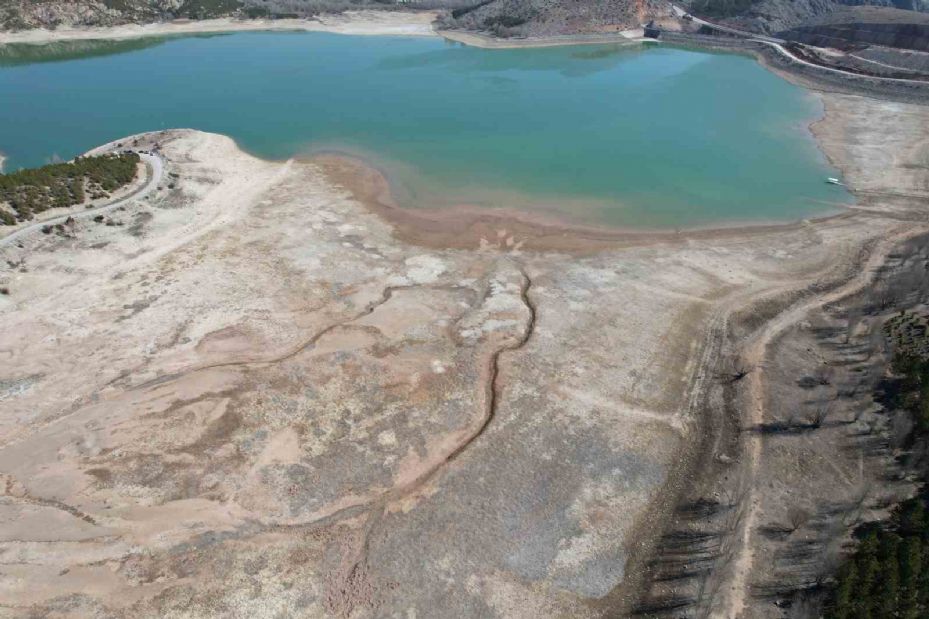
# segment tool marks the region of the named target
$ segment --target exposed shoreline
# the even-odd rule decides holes
[[[658,44],[657,40],[644,37],[642,29],[637,29],[611,33],[597,33],[577,35],[565,35],[546,37],[518,38],[503,38],[495,37],[481,33],[458,30],[436,30],[437,34],[448,40],[461,43],[469,46],[487,49],[504,49],[537,48],[583,45],[611,44],[616,45],[634,45],[643,43]]]
[[[358,160],[337,157],[317,158],[329,178],[349,190],[356,199],[393,225],[395,235],[404,242],[434,248],[492,248],[590,254],[635,247],[664,246],[670,251],[695,243],[722,246],[756,240],[761,245],[798,235],[818,236],[838,227],[857,230],[847,238],[846,256],[810,280],[806,276],[784,282],[784,287],[772,298],[749,296],[721,311],[719,332],[707,332],[708,369],[726,363],[727,356],[742,354],[738,347],[730,351],[715,340],[730,337],[728,319],[753,311],[773,313],[761,323],[760,330],[777,319],[783,322],[801,311],[795,305],[802,301],[801,307],[816,306],[843,294],[859,280],[866,281],[872,271],[866,264],[881,264],[898,240],[926,232],[921,224],[919,197],[884,194],[884,187],[918,185],[918,174],[894,170],[903,176],[878,180],[880,166],[859,156],[862,149],[847,143],[849,135],[857,136],[873,148],[886,148],[873,137],[883,132],[875,128],[873,135],[859,136],[860,116],[874,115],[877,108],[896,108],[897,104],[873,102],[862,96],[832,95],[820,91],[814,93],[823,103],[822,115],[807,125],[825,159],[853,182],[849,189],[861,202],[846,212],[809,221],[765,226],[747,226],[676,232],[634,232],[573,225],[524,214],[466,208],[453,213],[399,208],[390,197],[389,182],[377,169]],[[688,496],[696,482],[712,486],[721,465],[714,458],[733,456],[708,438],[703,445],[692,445],[648,510],[649,531],[640,530],[640,555],[633,554],[626,579],[606,598],[628,610],[642,599],[642,586],[648,570],[646,563],[657,541],[656,522],[670,522],[674,504]],[[716,418],[708,395],[715,386],[693,386],[694,406],[707,408],[700,423],[716,427],[713,432],[727,432],[724,421]],[[736,580],[737,587],[750,587],[752,566],[744,561],[754,547],[748,537],[732,541],[741,559]],[[748,603],[749,593],[741,588],[713,601],[736,607]],[[876,236],[868,229],[871,221],[891,226],[886,237]],[[713,464],[705,473],[693,469],[693,463],[709,461]],[[891,222],[896,219],[913,220],[912,226]],[[897,131],[886,132],[891,140],[901,138]],[[908,161],[917,153],[906,150],[903,158]],[[876,182],[880,191],[872,191]]]
[[[349,157],[317,156],[311,160],[330,184],[343,187],[369,210],[391,225],[383,226],[361,208],[353,209],[338,199],[344,192],[312,184],[317,175],[298,176],[294,170],[304,167],[298,163],[264,162],[238,152],[233,148],[193,151],[199,158],[190,159],[201,166],[220,165],[216,178],[222,189],[216,195],[212,186],[197,186],[201,175],[195,168],[185,169],[187,152],[179,147],[173,152],[182,177],[181,187],[190,184],[194,190],[190,194],[207,196],[210,208],[203,209],[202,221],[189,227],[198,234],[211,229],[215,236],[202,241],[202,246],[192,231],[190,238],[181,238],[165,224],[165,237],[176,243],[175,251],[181,255],[176,261],[178,271],[170,271],[170,265],[160,265],[170,276],[151,277],[152,281],[178,287],[185,277],[191,277],[188,287],[161,291],[151,297],[162,301],[149,301],[147,296],[137,299],[129,294],[149,295],[142,285],[129,286],[122,278],[134,277],[121,256],[113,259],[119,266],[120,292],[127,296],[119,299],[112,311],[140,308],[146,313],[134,323],[132,314],[125,323],[116,322],[114,329],[127,324],[123,340],[116,338],[109,345],[118,350],[119,345],[132,352],[113,359],[87,355],[88,375],[75,385],[64,384],[64,394],[56,400],[44,393],[54,393],[55,384],[43,384],[25,397],[41,393],[50,399],[44,409],[27,400],[16,404],[31,411],[36,409],[56,412],[63,409],[62,403],[75,401],[75,393],[83,398],[86,392],[95,394],[94,363],[100,363],[99,379],[111,378],[102,372],[111,372],[117,377],[100,389],[106,389],[115,415],[132,412],[131,403],[116,400],[112,393],[123,388],[115,371],[129,366],[127,360],[152,336],[145,331],[153,324],[152,313],[157,312],[157,303],[167,304],[155,317],[167,321],[169,317],[192,316],[200,320],[202,314],[208,314],[213,322],[196,330],[182,324],[177,330],[177,335],[163,336],[165,349],[177,356],[144,361],[144,372],[158,377],[152,388],[158,385],[171,385],[178,367],[186,368],[177,359],[187,362],[231,364],[241,352],[277,350],[285,342],[289,351],[298,337],[287,330],[300,323],[292,318],[296,316],[315,326],[316,290],[330,291],[333,269],[342,269],[345,256],[357,254],[371,261],[362,263],[351,274],[369,276],[380,271],[386,256],[394,250],[408,262],[397,260],[398,265],[420,265],[410,270],[410,278],[429,270],[421,265],[432,264],[421,260],[419,252],[410,252],[410,244],[439,250],[430,257],[447,261],[471,259],[483,252],[446,252],[446,249],[487,249],[493,261],[522,260],[529,266],[523,272],[527,283],[521,288],[521,300],[530,299],[529,286],[533,286],[531,297],[541,307],[539,332],[542,335],[531,340],[534,347],[556,344],[562,348],[553,349],[530,349],[508,359],[498,397],[506,404],[504,396],[532,388],[534,385],[559,385],[551,388],[539,398],[526,403],[513,399],[506,411],[515,418],[505,428],[519,428],[539,417],[537,409],[559,398],[578,406],[579,413],[570,420],[571,428],[579,427],[612,407],[625,415],[620,417],[624,431],[617,433],[617,439],[631,435],[629,428],[642,424],[652,436],[659,436],[659,422],[654,421],[670,409],[669,420],[682,419],[689,424],[689,433],[684,435],[686,462],[682,462],[680,449],[664,448],[672,452],[672,462],[676,462],[663,480],[663,486],[648,496],[648,508],[623,504],[623,510],[613,505],[595,512],[598,518],[606,519],[607,525],[620,512],[637,516],[635,533],[612,534],[630,551],[624,579],[617,586],[615,600],[611,593],[609,603],[630,604],[641,591],[636,585],[639,573],[667,523],[675,517],[673,505],[696,485],[695,481],[716,474],[717,471],[701,471],[701,458],[721,455],[738,458],[737,452],[714,452],[715,446],[698,444],[707,435],[706,427],[718,421],[722,414],[718,407],[715,410],[705,393],[712,388],[713,371],[724,369],[721,365],[725,345],[740,346],[744,341],[727,338],[729,318],[750,307],[753,329],[763,332],[779,315],[792,319],[799,309],[789,315],[778,314],[802,298],[804,303],[813,303],[812,298],[828,299],[830,294],[821,288],[836,285],[864,268],[857,260],[864,249],[885,234],[888,238],[906,226],[916,229],[925,226],[925,169],[915,165],[924,160],[926,118],[929,116],[924,109],[871,100],[861,97],[818,93],[823,100],[823,116],[808,126],[823,154],[850,182],[849,188],[860,204],[848,212],[796,223],[683,231],[643,232],[586,227],[524,213],[463,207],[455,210],[412,210],[398,207],[390,196],[389,181],[376,168]],[[370,571],[377,575],[379,542],[390,534],[401,536],[400,517],[415,518],[419,512],[457,497],[480,496],[482,501],[496,495],[480,488],[480,495],[463,492],[444,477],[435,482],[435,489],[448,492],[429,504],[428,498],[398,516],[393,514],[371,519],[371,527],[378,526],[380,535],[371,537],[370,549],[367,543],[360,543],[362,558],[372,556]],[[27,345],[13,342],[26,352],[17,354],[39,367],[40,360],[54,370],[48,372],[53,379],[56,368],[62,375],[68,375],[54,364],[59,359],[69,373],[78,374],[70,368],[76,365],[74,357],[63,357],[61,351],[78,350],[85,355],[86,342],[71,343],[55,330],[59,324],[88,324],[91,328],[100,323],[99,315],[87,319],[75,309],[69,321],[46,321],[31,329],[10,329],[11,340],[14,332],[39,334],[32,337],[47,336],[41,329],[63,339],[64,345],[47,353],[30,349]],[[606,367],[601,380],[578,378],[559,367],[557,372],[540,375],[532,373],[535,370],[531,362],[522,365],[520,361],[534,356],[547,361],[571,359],[571,353],[583,349],[588,357],[591,346],[603,345],[598,358],[613,359],[618,351],[633,358],[610,368],[608,364],[592,363],[585,371],[595,373]],[[594,291],[591,302],[581,303],[569,313],[558,314],[560,298],[551,291],[580,277],[576,265],[589,259],[565,260],[563,253],[599,254],[596,275],[573,293]],[[248,496],[248,488],[241,482],[226,503],[244,511],[245,516],[227,510],[221,513],[237,526],[241,521],[256,522],[255,514],[276,523],[274,509],[277,496],[272,487],[267,496],[259,494],[251,513],[247,512],[249,503],[238,504],[240,496]],[[94,502],[112,501],[111,491],[120,500],[126,500],[117,491],[81,485],[80,508],[100,519],[103,513],[109,526],[131,530],[119,520],[119,509],[110,512]],[[288,261],[302,248],[313,247],[315,252],[323,243],[322,234],[334,235],[332,262],[320,262],[315,255],[296,265],[300,267],[281,272],[249,271],[243,276],[242,269],[255,269]],[[605,346],[609,335],[593,334],[596,341],[572,341],[574,334],[568,327],[586,313],[600,312],[589,317],[590,323],[600,325],[606,334],[611,328],[635,334],[634,341],[617,339]],[[243,281],[253,282],[241,298],[235,297],[228,304],[236,310],[214,318],[209,314],[217,304],[211,299],[209,307],[182,306],[204,294],[227,294],[227,291],[241,291]],[[329,350],[343,350],[344,355],[354,354],[359,344],[353,339],[373,328],[369,324],[355,325],[355,330],[325,331],[332,338],[340,338],[327,344]],[[462,458],[457,466],[476,466],[475,463],[488,458],[488,453],[501,453],[528,468],[542,465],[499,447],[506,445],[510,449],[525,442],[517,439],[505,443],[492,443],[487,453],[479,452],[470,459]],[[230,254],[239,258],[222,269],[213,264],[211,275],[234,274],[227,285],[206,291],[204,282],[213,280],[196,270],[206,257],[219,260]],[[9,458],[25,470],[17,475],[38,494],[43,488],[40,478],[28,469],[33,458],[42,463],[39,457],[24,449],[22,453],[13,453]],[[136,512],[128,522],[147,522],[139,514],[151,519],[153,530],[166,530],[184,540],[189,531],[172,532],[173,519],[156,520],[156,509],[135,506]],[[370,305],[372,311],[358,315],[374,322],[378,333],[389,333],[401,320],[392,323],[382,316],[391,310],[386,293],[380,306]],[[562,383],[575,381],[586,389],[585,394],[602,396],[605,403],[577,401],[558,392]],[[742,569],[734,582],[745,587],[732,593],[733,607],[741,606],[742,597],[752,584],[751,564],[735,566]],[[61,572],[61,559],[56,555],[48,574],[58,574],[57,580],[52,580],[55,593],[66,592],[70,577]],[[240,306],[274,301],[293,291],[293,298],[287,297],[271,311],[259,305],[242,319],[238,314]],[[312,383],[314,369],[328,365],[318,362],[300,367],[300,392]],[[416,552],[428,556],[430,534],[422,534],[422,526],[410,526],[416,533]],[[275,333],[280,340],[260,339],[260,327],[281,317],[278,327],[283,335]],[[675,408],[676,401],[668,405],[662,399],[666,393],[680,388],[689,408]],[[411,595],[418,589],[418,582],[398,577],[402,594]],[[475,265],[465,264],[456,268],[461,277],[474,277],[482,272]],[[318,287],[301,288],[307,273],[319,269]],[[141,425],[139,436],[170,436],[170,429],[156,428],[157,432]],[[153,212],[156,218],[189,216],[181,210],[162,209]],[[22,325],[49,309],[40,307],[37,312],[26,302],[19,301],[30,310],[28,317],[23,311]],[[196,387],[207,394],[221,390],[210,386],[208,376],[200,377]],[[178,346],[181,333],[197,343],[195,353]],[[558,452],[559,468],[576,462],[576,454]],[[455,524],[477,518],[474,512],[462,508],[456,515]],[[105,289],[112,296],[112,274],[103,269],[99,275]],[[681,345],[687,351],[681,354],[688,362],[677,367],[666,360],[673,358]],[[386,553],[381,571],[396,570],[395,555]],[[396,246],[379,236],[381,227],[392,229],[392,236],[401,242]],[[421,409],[432,416],[448,408],[446,395],[442,395],[442,405],[430,410],[426,405]],[[285,536],[294,517],[290,511],[287,519],[281,518],[283,525],[274,535]],[[392,354],[411,344],[378,347],[378,354]],[[681,260],[676,270],[662,271],[670,254]],[[341,203],[346,214],[327,213],[328,218],[311,219]],[[421,312],[421,305],[400,306],[399,316]],[[176,467],[191,467],[191,478],[199,479],[205,476],[201,471],[185,461]],[[74,417],[74,426],[84,433],[89,425],[84,417]],[[143,548],[147,544],[154,546],[147,539],[140,541],[121,531],[128,541]],[[105,461],[115,476],[123,473],[115,456],[113,462]],[[183,139],[192,142],[204,140],[211,145],[215,137],[195,135]],[[135,389],[143,389],[143,370],[135,370]],[[610,422],[596,428],[599,433],[616,427],[614,418],[603,417]],[[493,581],[506,583],[507,574],[498,570],[493,573]],[[124,599],[123,590],[111,583],[113,599]],[[646,358],[643,351],[659,351],[649,363],[635,364]],[[494,567],[493,558],[480,557],[479,567]],[[80,295],[63,294],[59,304],[76,301]],[[288,381],[269,382],[277,391],[287,389]],[[431,284],[428,295],[440,297],[439,284]],[[380,391],[380,386],[360,391],[367,398]],[[376,371],[353,376],[354,381],[368,380]],[[526,535],[525,546],[540,542],[537,535]],[[603,283],[609,277],[620,277],[614,289]],[[653,277],[650,287],[640,291],[643,277]],[[350,588],[338,579],[332,590],[343,591]],[[84,290],[87,286],[84,274],[73,285]],[[260,539],[262,549],[276,542],[277,538]],[[530,593],[522,592],[516,598],[520,603],[531,599]],[[55,277],[71,277],[63,268],[52,272]],[[583,616],[560,607],[558,615]],[[272,290],[258,288],[263,282],[274,282]],[[744,542],[750,550],[753,547],[750,530]],[[93,420],[91,408],[77,413]],[[367,578],[367,561],[354,564],[365,566],[360,578]],[[654,254],[638,257],[637,252],[655,249]],[[243,225],[246,216],[262,223]],[[292,175],[291,184],[273,189]],[[526,331],[524,343],[529,341],[534,324]],[[184,393],[195,402],[200,392]],[[545,431],[544,425],[531,429],[538,435]],[[391,364],[384,367],[394,368],[402,366],[390,357]],[[638,371],[634,378],[627,372],[627,365]],[[445,556],[446,540],[441,538],[441,555]],[[563,268],[565,275],[545,280],[552,273],[561,273]],[[45,457],[49,461],[61,460],[60,454]],[[271,445],[277,455],[288,450]],[[194,389],[193,383],[180,383],[184,389]],[[105,229],[84,234],[111,234]],[[287,501],[293,500],[293,492],[282,494]],[[94,249],[95,255],[105,254],[106,248]],[[669,294],[663,306],[655,300]],[[422,571],[429,575],[432,563],[422,562],[428,568]],[[36,446],[44,446],[49,441],[36,439]],[[607,530],[598,519],[596,531]],[[255,195],[244,199],[241,195],[253,190]],[[210,458],[191,458],[191,462],[208,461]],[[116,443],[122,449],[132,449],[132,445]],[[612,472],[602,478],[609,480],[618,476]],[[519,501],[519,493],[511,493],[515,498],[509,504]],[[532,413],[526,417],[518,417],[519,411]],[[257,182],[245,177],[257,173]],[[300,575],[315,572],[300,568]],[[148,242],[161,253],[161,245]],[[503,471],[505,466],[491,467],[491,470]],[[494,432],[488,433],[487,441],[494,440]],[[358,305],[371,302],[363,296]],[[166,392],[175,403],[176,393]],[[56,318],[63,311],[54,306]],[[462,288],[449,287],[456,295]],[[481,483],[493,483],[502,475]],[[151,554],[158,555],[161,551],[156,546]],[[80,471],[81,463],[69,465]],[[245,416],[254,406],[242,409]],[[555,448],[566,440],[560,436]],[[40,597],[44,590],[28,595]],[[204,507],[204,514],[217,514]],[[365,585],[376,588],[377,580]],[[251,189],[266,184],[266,190]],[[403,302],[402,293],[393,302]],[[97,336],[99,342],[106,342],[103,335]],[[379,251],[381,244],[391,251]],[[516,307],[520,307],[518,297],[513,300]],[[175,333],[165,326],[163,333]],[[146,415],[134,415],[145,422]],[[468,565],[469,573],[474,572],[474,565]],[[237,252],[254,251],[254,254],[239,254]],[[397,282],[384,278],[390,286]],[[621,385],[616,391],[611,390],[616,383]],[[252,387],[236,387],[244,392]],[[423,520],[426,524],[443,520]],[[528,271],[536,281],[529,282]],[[109,451],[97,457],[108,458]],[[225,233],[232,235],[228,239],[220,236]],[[268,260],[269,254],[280,260]],[[870,262],[879,262],[876,254]],[[488,532],[479,526],[482,536]],[[326,299],[318,302],[325,308]],[[146,305],[156,303],[155,310]],[[429,350],[430,357],[438,347]],[[734,543],[742,543],[741,535]],[[659,379],[668,376],[668,383]],[[585,435],[578,442],[591,438]],[[273,230],[276,236],[266,236]],[[336,315],[342,309],[331,310]],[[507,324],[499,319],[495,324]],[[11,344],[10,350],[20,350]],[[173,408],[163,414],[173,414]],[[262,417],[262,427],[268,422]],[[346,576],[348,584],[355,582]],[[66,252],[67,247],[55,251]],[[331,382],[338,378],[326,377]],[[535,323],[534,305],[532,323]]]
[[[926,117],[919,107],[874,101],[862,96],[820,93],[825,105],[823,118],[810,124],[810,129],[828,161],[854,182],[852,191],[862,202],[857,226],[902,219],[884,234],[875,235],[864,229],[850,239],[849,261],[836,261],[836,269],[804,284],[800,278],[777,294],[755,297],[726,315],[728,344],[716,367],[727,373],[734,368],[748,368],[749,395],[736,391],[742,382],[713,386],[707,401],[706,421],[709,430],[702,456],[706,466],[681,472],[680,505],[709,496],[739,497],[729,507],[739,514],[744,509],[748,517],[719,542],[724,555],[738,558],[730,564],[722,560],[693,584],[678,586],[672,594],[689,594],[688,585],[699,589],[690,606],[711,615],[732,616],[758,611],[758,604],[770,604],[770,600],[752,597],[758,581],[764,579],[770,566],[754,557],[759,547],[756,525],[779,514],[760,510],[754,498],[767,489],[769,479],[757,473],[762,436],[755,434],[744,435],[745,428],[771,422],[775,417],[758,402],[764,397],[773,397],[761,384],[769,370],[761,350],[779,334],[803,321],[806,311],[845,297],[865,287],[903,240],[926,232],[924,209],[929,197],[923,189],[926,175],[908,163],[926,158],[925,133],[915,129],[916,139],[903,140],[899,161],[882,165],[869,154],[887,149],[889,142],[902,140],[906,130],[886,118],[897,110]],[[661,569],[653,572],[652,590],[644,599],[645,604],[659,604],[673,590],[664,584]],[[671,531],[693,533],[686,517],[677,517]],[[869,126],[869,117],[879,126]],[[781,405],[792,412],[789,402]]]
[[[848,217],[854,209],[853,205],[836,203],[831,212],[803,219],[762,221],[733,221],[674,228],[638,228],[604,224],[583,224],[548,213],[535,213],[512,208],[493,208],[458,204],[451,208],[409,208],[399,204],[391,195],[390,180],[375,164],[351,155],[317,155],[310,158],[323,165],[329,173],[375,211],[395,225],[401,234],[431,247],[474,247],[489,228],[503,225],[524,238],[524,247],[582,252],[623,245],[753,235],[781,229],[797,229],[836,217]],[[57,41],[104,38],[116,40],[136,38],[220,32],[273,31],[314,31],[361,35],[390,35],[443,37],[466,45],[492,49],[528,48],[591,44],[647,45],[637,31],[531,39],[497,39],[476,33],[437,30],[432,26],[436,14],[431,12],[393,12],[359,11],[327,16],[320,20],[242,20],[220,19],[194,22],[55,30],[36,30],[19,33],[0,33],[0,44],[7,42],[3,37],[21,35],[20,43],[39,44]],[[725,50],[753,56],[764,66],[763,56],[752,49]],[[790,73],[766,66],[791,82],[806,86],[802,81],[790,79]],[[816,146],[827,160],[831,159],[814,136]],[[810,121],[808,128],[821,121],[820,117]]]
[[[757,223],[712,224],[702,227],[671,229],[638,229],[602,224],[586,224],[573,222],[554,215],[512,209],[462,205],[451,208],[412,208],[399,205],[392,196],[389,180],[380,169],[357,157],[327,154],[314,156],[310,160],[321,167],[329,179],[351,192],[354,197],[393,226],[397,236],[407,242],[425,247],[466,249],[479,247],[482,241],[504,229],[519,249],[546,251],[554,250],[575,253],[593,252],[618,247],[715,239],[748,237],[780,231],[798,230],[821,223],[855,216],[854,206],[847,206],[838,212],[796,221]]]
[[[78,221],[73,238],[31,235],[22,246],[6,248],[3,346],[10,354],[10,415],[0,431],[0,455],[9,486],[35,501],[16,503],[9,522],[37,534],[33,511],[67,505],[79,514],[43,531],[35,561],[0,579],[0,602],[50,607],[54,600],[98,583],[88,596],[125,614],[164,615],[171,600],[159,593],[187,584],[176,577],[175,562],[198,566],[196,586],[210,595],[184,604],[195,613],[238,598],[243,563],[276,548],[282,558],[302,549],[291,574],[304,579],[295,590],[321,590],[308,614],[332,614],[344,608],[363,608],[374,594],[384,615],[441,598],[447,615],[466,615],[473,595],[498,601],[496,586],[508,587],[498,616],[598,616],[629,612],[641,594],[648,556],[677,513],[673,506],[710,473],[700,464],[717,454],[738,461],[740,452],[704,442],[724,413],[708,398],[731,351],[748,340],[727,336],[740,315],[752,330],[763,328],[786,306],[821,295],[846,274],[860,271],[861,249],[900,230],[925,227],[925,182],[923,129],[929,110],[844,95],[825,95],[825,117],[812,130],[861,198],[865,209],[794,227],[618,237],[490,217],[406,221],[414,214],[391,207],[382,175],[344,160],[266,161],[250,156],[225,137],[183,129],[146,135],[144,149],[157,142],[179,185],[127,207],[125,229]],[[135,561],[134,547],[167,576],[151,589],[100,560],[90,565],[66,545],[85,528],[97,552],[113,563]],[[306,432],[294,411],[314,410],[313,424],[378,422],[362,435]],[[282,570],[263,570],[260,602],[297,607],[276,588]],[[326,453],[314,470],[332,486],[274,474]],[[173,468],[139,486],[136,461],[159,456]],[[236,536],[178,556],[176,546],[222,529]],[[513,547],[547,569],[529,577],[511,562]],[[503,513],[519,517],[525,532],[518,537],[497,526]],[[448,563],[449,522],[463,542]],[[362,596],[351,597],[357,564],[361,566]],[[176,490],[181,480],[209,477],[212,482]],[[422,457],[404,457],[410,444],[426,444]],[[100,448],[92,453],[68,448],[78,440]],[[309,528],[322,534],[314,547],[302,533]],[[553,521],[549,514],[570,505],[572,514]],[[331,557],[348,557],[344,568],[329,569]],[[478,590],[467,594],[464,583],[476,573]],[[449,576],[464,595],[447,597]],[[347,466],[362,477],[340,478]]]
[[[324,14],[314,18],[298,19],[248,19],[220,18],[192,21],[187,20],[99,27],[63,27],[52,30],[40,28],[18,31],[0,31],[0,44],[30,44],[39,45],[65,41],[88,40],[126,40],[153,37],[186,36],[243,32],[323,32],[349,35],[439,37],[469,46],[490,49],[538,48],[565,46],[606,44],[633,45],[659,42],[642,37],[642,28],[612,33],[599,33],[545,37],[503,39],[476,32],[437,29],[434,24],[438,14],[433,11],[388,11],[362,10],[333,14]]]
[[[438,37],[432,25],[437,15],[433,12],[348,11],[342,14],[323,15],[315,19],[247,20],[228,18],[194,21],[180,21],[144,24],[130,24],[108,27],[65,27],[53,30],[37,29],[12,32],[0,30],[0,44],[44,44],[62,41],[103,39],[112,40],[123,40],[139,38],[236,32],[277,31],[325,32],[350,35]]]

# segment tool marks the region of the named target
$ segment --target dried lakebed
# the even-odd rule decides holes
[[[826,116],[812,128],[830,161],[847,176],[858,205],[847,214],[811,223],[715,232],[584,237],[591,231],[560,230],[480,214],[457,231],[458,249],[435,243],[443,220],[435,214],[419,237],[417,221],[387,222],[353,183],[326,163],[259,160],[222,135],[179,129],[139,137],[141,149],[159,143],[172,184],[111,213],[123,226],[104,226],[82,217],[62,235],[31,234],[0,250],[0,282],[11,294],[0,297],[0,512],[0,605],[10,612],[74,616],[349,616],[596,617],[628,614],[642,590],[642,571],[679,497],[703,471],[693,469],[709,421],[720,414],[709,395],[748,335],[729,339],[732,322],[758,329],[790,299],[811,299],[861,269],[861,248],[927,227],[925,207],[929,194],[929,109],[848,96],[822,95]],[[762,562],[742,561],[737,535],[720,608],[740,608]],[[725,461],[751,481],[757,469],[749,456],[726,444]]]

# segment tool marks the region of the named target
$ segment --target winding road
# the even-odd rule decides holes
[[[143,198],[154,190],[162,180],[164,167],[163,161],[159,156],[145,153],[138,153],[142,161],[146,163],[150,173],[148,181],[140,188],[130,195],[107,204],[83,210],[68,213],[52,218],[36,222],[12,232],[0,240],[0,250],[16,240],[43,227],[63,223],[71,216],[76,219],[108,212],[120,207],[132,201]]]
[[[767,45],[773,48],[779,53],[793,62],[820,70],[849,77],[873,80],[880,82],[899,83],[909,83],[925,85],[927,81],[919,79],[885,77],[858,73],[814,63],[794,55],[784,45],[786,40],[732,28],[707,21],[691,15],[692,23],[704,26],[722,32],[745,38],[749,40]],[[678,18],[682,18],[686,13],[685,9],[674,4],[670,3],[673,12]]]
[[[690,21],[695,24],[706,26],[718,31],[760,41],[777,44],[785,43],[785,40],[760,34],[736,29],[716,24],[702,19],[690,14]],[[673,3],[669,3],[674,14],[679,18],[683,18],[687,13],[685,9]]]

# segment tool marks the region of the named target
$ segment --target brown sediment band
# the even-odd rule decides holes
[[[413,244],[433,248],[473,249],[482,247],[542,251],[559,251],[573,253],[592,253],[619,248],[663,243],[674,244],[689,241],[758,236],[800,229],[817,222],[861,216],[852,211],[789,223],[657,231],[640,231],[608,226],[594,226],[570,223],[550,215],[533,214],[506,208],[496,209],[465,204],[449,208],[406,208],[398,205],[391,192],[389,181],[384,173],[361,159],[345,155],[321,154],[311,158],[331,182],[348,190],[357,200],[391,224],[398,239]]]

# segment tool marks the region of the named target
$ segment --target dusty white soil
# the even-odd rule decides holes
[[[115,616],[596,616],[623,608],[627,561],[646,552],[660,530],[662,497],[676,464],[698,437],[701,398],[729,314],[751,301],[833,277],[854,261],[863,242],[918,226],[900,219],[920,210],[912,200],[928,187],[913,162],[925,153],[926,110],[851,97],[827,97],[827,119],[815,128],[828,154],[864,196],[859,211],[820,222],[762,229],[589,239],[565,230],[555,242],[552,228],[480,217],[469,223],[453,250],[436,243],[439,218],[419,236],[414,222],[387,223],[316,163],[259,161],[222,136],[185,130],[143,137],[160,143],[175,188],[155,192],[119,211],[122,227],[79,221],[70,237],[36,234],[0,251],[0,282],[11,294],[0,297],[0,513],[0,605],[15,613]],[[720,600],[723,608],[743,608],[738,588],[751,581],[751,551],[734,566],[732,595]],[[753,345],[763,346],[775,323]]]
[[[502,38],[475,32],[459,30],[439,30],[438,34],[447,39],[475,47],[494,49],[552,47],[571,45],[600,44],[656,44],[655,39],[647,39],[643,37],[643,28],[582,35],[564,35],[544,37],[510,38]]]

